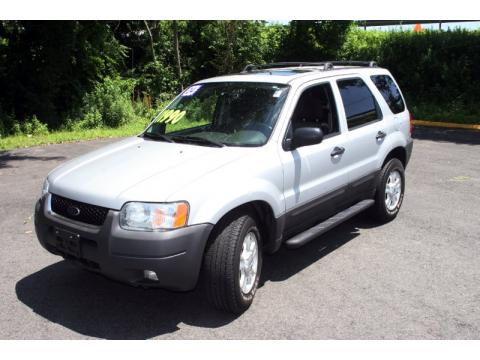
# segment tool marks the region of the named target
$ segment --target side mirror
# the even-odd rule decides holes
[[[323,139],[324,135],[322,130],[318,127],[301,127],[293,130],[293,135],[290,141],[290,149],[288,150],[293,150],[300,147],[312,145],[321,143]]]

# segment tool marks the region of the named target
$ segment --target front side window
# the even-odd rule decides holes
[[[145,137],[165,139],[176,142],[188,142],[201,145],[215,144],[223,146],[260,146],[266,143],[271,134],[284,103],[289,89],[289,85],[279,84],[244,82],[218,82],[192,85],[187,89],[159,115],[157,119],[144,133]]]
[[[387,75],[376,75],[371,77],[372,81],[380,92],[387,103],[393,114],[402,113],[405,109],[405,105],[401,94],[398,88],[391,77]]]
[[[300,127],[321,127],[324,136],[333,135],[339,133],[339,126],[336,108],[331,86],[328,82],[310,87],[303,91],[298,101],[291,119],[291,122],[293,129]]]
[[[378,105],[373,95],[368,87],[362,79],[358,78],[352,78],[354,79],[338,80],[337,82],[340,92],[345,110],[349,130],[350,129],[367,124],[374,121],[380,120],[382,116]]]

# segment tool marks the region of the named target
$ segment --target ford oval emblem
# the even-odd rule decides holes
[[[69,206],[67,209],[67,213],[71,216],[78,216],[80,213],[80,209],[78,207],[74,206]]]

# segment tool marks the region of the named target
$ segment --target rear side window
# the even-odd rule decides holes
[[[350,129],[381,119],[382,116],[378,105],[373,95],[368,87],[361,78],[354,78],[353,79],[339,80],[337,82],[340,92],[345,110],[349,130]]]
[[[396,114],[405,111],[405,105],[402,97],[398,88],[391,77],[387,75],[376,75],[370,77],[382,95],[392,112],[392,113]]]

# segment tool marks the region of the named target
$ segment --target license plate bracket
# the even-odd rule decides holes
[[[58,249],[67,254],[80,258],[81,256],[81,252],[80,235],[60,228],[55,228],[55,232],[57,243]]]

